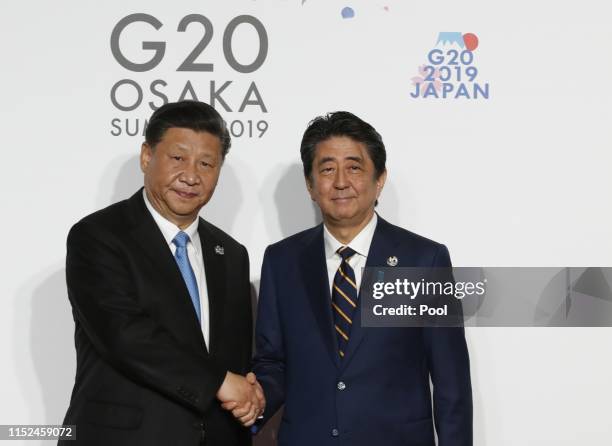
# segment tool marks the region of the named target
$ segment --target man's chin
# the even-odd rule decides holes
[[[336,212],[327,216],[328,220],[329,220],[337,224],[343,224],[350,225],[351,223],[355,218],[355,213],[353,212]]]
[[[357,208],[354,203],[348,202],[336,205],[334,210],[334,214],[339,218],[349,219],[354,217],[358,214],[359,210]]]
[[[324,220],[334,224],[338,226],[348,227],[355,226],[359,226],[363,224],[368,215],[363,213],[356,210],[345,210],[341,211],[337,211],[330,214],[324,215]]]
[[[175,205],[170,209],[176,216],[183,219],[187,219],[191,217],[194,218],[197,216],[202,206],[191,206],[179,205]]]

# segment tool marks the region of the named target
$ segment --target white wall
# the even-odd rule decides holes
[[[301,135],[308,121],[318,114],[339,109],[351,110],[371,123],[382,133],[388,149],[389,178],[379,208],[379,214],[395,223],[448,245],[456,266],[612,266],[611,92],[607,81],[612,78],[610,5],[599,1],[430,2],[380,1],[265,0],[156,2],[142,1],[109,3],[75,1],[25,2],[0,5],[0,34],[2,38],[2,161],[1,192],[2,224],[0,342],[0,424],[60,423],[67,406],[75,370],[72,321],[64,283],[65,237],[70,226],[82,216],[132,194],[143,181],[136,162],[142,137],[112,136],[112,118],[147,118],[152,111],[145,105],[130,113],[119,112],[110,101],[111,87],[122,78],[133,79],[145,88],[144,103],[160,100],[145,92],[154,79],[164,79],[169,100],[175,100],[188,79],[202,100],[209,101],[209,82],[234,81],[223,95],[234,112],[219,111],[229,120],[266,120],[270,127],[262,138],[235,137],[216,195],[201,214],[233,235],[250,249],[253,283],[257,285],[263,251],[268,244],[314,224],[319,219],[304,189],[298,151]],[[612,399],[611,329],[475,328],[466,330],[472,359],[476,446],[608,444],[612,435],[608,404]],[[410,98],[418,66],[425,63],[440,31],[473,32],[480,38],[474,61],[480,81],[490,83],[489,100]],[[253,73],[236,73],[223,58],[222,35],[228,21],[245,13],[262,21],[269,38],[269,53],[263,65]],[[121,18],[136,12],[151,14],[164,23],[159,32],[144,24],[128,26],[120,43],[127,57],[144,63],[152,54],[139,48],[143,40],[167,42],[166,58],[154,69],[141,73],[129,72],[114,60],[109,44],[112,29]],[[176,68],[204,35],[202,26],[193,23],[184,34],[176,31],[179,20],[190,13],[208,16],[214,27],[213,39],[197,61],[214,63],[214,72],[176,72]],[[246,64],[258,50],[253,29],[244,24],[234,34],[235,57]],[[250,83],[255,82],[268,111],[250,105],[243,114],[236,111]],[[349,5],[356,17],[344,20],[339,11]],[[123,100],[135,99],[125,90]]]

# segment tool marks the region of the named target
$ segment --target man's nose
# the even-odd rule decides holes
[[[191,162],[186,165],[184,170],[180,178],[181,181],[191,186],[199,183],[199,177],[197,168],[197,164],[195,162]]]
[[[334,187],[338,189],[343,189],[347,187],[348,187],[348,179],[346,174],[342,169],[338,169],[334,178]]]

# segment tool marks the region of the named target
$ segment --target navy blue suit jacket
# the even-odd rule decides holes
[[[463,328],[361,328],[359,307],[355,310],[349,343],[344,359],[339,359],[332,319],[330,290],[324,250],[323,226],[319,225],[267,247],[263,261],[256,331],[256,352],[254,369],[266,395],[267,405],[264,423],[285,403],[278,439],[280,445],[385,445],[434,446],[434,423],[440,446],[472,446],[472,402],[468,353]],[[367,260],[367,266],[385,266],[389,256],[397,256],[400,267],[451,266],[447,247],[390,224],[379,217]],[[433,412],[430,380],[433,388]]]

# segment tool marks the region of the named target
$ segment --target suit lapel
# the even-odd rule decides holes
[[[218,351],[220,342],[222,338],[222,330],[224,323],[225,297],[226,290],[225,286],[226,272],[223,247],[220,243],[206,227],[203,219],[200,218],[198,229],[201,242],[206,277],[209,308],[209,351],[212,355]]]
[[[147,278],[147,280],[154,280],[163,284],[161,290],[170,290],[170,294],[164,291],[160,296],[164,312],[163,317],[166,324],[171,331],[177,334],[178,339],[188,342],[197,348],[206,350],[203,335],[186,286],[175,260],[160,230],[145,205],[141,190],[129,199],[130,210],[135,222],[130,234],[155,267],[160,273],[160,277]]]
[[[388,223],[379,216],[377,224],[367,257],[366,268],[384,265],[388,257],[394,255],[394,245],[388,241],[387,232]],[[360,289],[360,297],[353,314],[353,321],[347,351],[342,361],[342,369],[346,368],[362,341],[368,330],[367,328],[362,327],[361,320],[361,287]],[[364,274],[362,274],[361,284],[366,283],[364,279]]]
[[[331,306],[331,298],[325,254],[323,236],[323,226],[319,225],[314,231],[313,237],[308,240],[300,257],[301,266],[302,282],[317,323],[321,335],[325,345],[331,358],[338,367],[340,364],[337,343],[333,326],[333,322]]]

